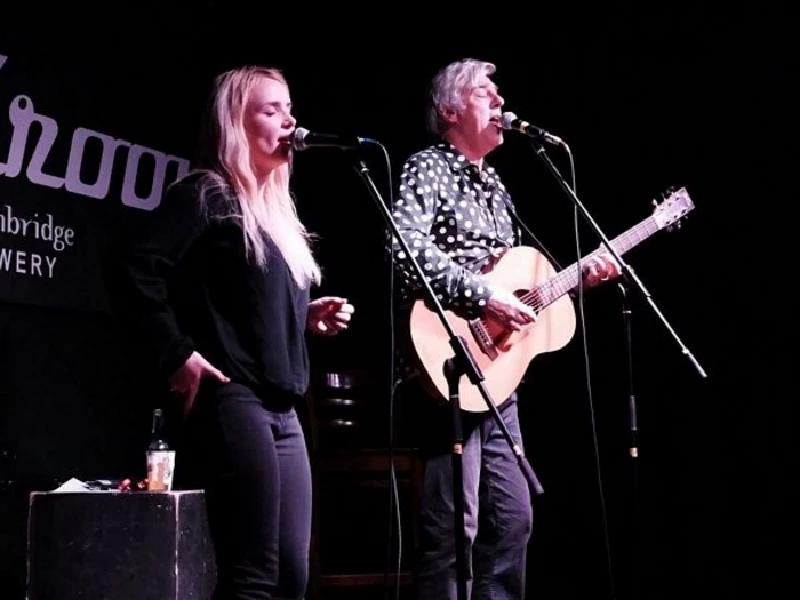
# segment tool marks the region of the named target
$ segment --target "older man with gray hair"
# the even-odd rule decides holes
[[[520,244],[520,230],[514,223],[512,199],[494,168],[484,158],[503,143],[502,110],[504,101],[491,77],[496,72],[493,63],[465,58],[443,67],[431,82],[427,125],[438,141],[407,159],[402,170],[393,214],[403,238],[428,279],[443,308],[467,320],[487,317],[513,331],[535,321],[536,313],[509,290],[495,287],[482,272],[502,251]],[[491,412],[462,412],[466,579],[470,600],[522,600],[525,595],[526,555],[533,519],[529,485]],[[416,581],[419,600],[457,600],[452,453],[452,410],[429,397],[413,360],[401,357],[410,377],[404,377],[398,392],[410,441],[422,450],[424,472],[420,519],[419,556]],[[400,280],[401,303],[399,309],[404,314],[425,292],[396,240],[392,247]],[[522,447],[516,392],[508,398],[496,398],[499,413],[514,441]],[[612,275],[615,265],[599,258],[590,266],[585,285],[592,286]]]

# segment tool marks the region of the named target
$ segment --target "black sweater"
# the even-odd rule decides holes
[[[168,377],[196,350],[234,382],[250,386],[260,397],[277,393],[304,394],[309,378],[308,354],[305,337],[309,290],[298,287],[276,246],[267,238],[267,263],[265,267],[257,266],[252,251],[247,259],[237,203],[213,186],[205,192],[205,202],[200,202],[200,185],[204,176],[194,175],[169,188],[162,203],[148,216],[146,227],[138,233],[134,244],[126,248],[117,266],[110,290],[115,303],[158,366],[161,376]]]

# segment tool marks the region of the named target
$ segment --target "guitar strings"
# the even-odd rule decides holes
[[[578,266],[574,264],[563,271],[534,289],[524,294],[518,298],[522,302],[538,311],[548,306],[555,298],[548,300],[543,296],[548,295],[554,291],[564,293],[574,286],[570,285],[566,286],[566,289],[562,289],[565,283],[577,277],[575,272]],[[647,234],[652,217],[639,225],[624,233],[617,237],[612,243],[619,242],[624,242],[628,245],[634,245],[633,242],[640,242],[648,236],[641,236],[639,232],[639,228],[644,228]],[[586,256],[585,258],[600,254],[599,250]],[[659,230],[657,224],[653,223],[655,230]]]

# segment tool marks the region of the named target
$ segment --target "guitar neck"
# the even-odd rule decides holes
[[[578,262],[575,262],[544,283],[534,289],[524,297],[526,303],[540,310],[551,304],[578,286],[579,278]],[[657,232],[660,228],[654,217],[649,217],[610,241],[612,247],[621,256]],[[605,249],[600,248],[583,259],[603,254]]]

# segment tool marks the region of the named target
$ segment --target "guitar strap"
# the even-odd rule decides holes
[[[534,243],[555,267],[559,270],[563,269],[551,254],[519,217],[513,204],[511,201],[507,201],[506,205],[510,214],[511,214],[517,224],[531,239]]]
[[[520,218],[517,213],[512,200],[507,193],[502,195],[504,203],[508,211],[512,216],[520,229],[524,231],[539,249],[558,270],[562,270],[562,268],[552,255],[531,231]],[[494,183],[488,190],[490,196],[495,190],[498,184]],[[486,184],[487,175],[483,171],[480,176],[484,184]],[[517,242],[522,243],[520,238]]]

